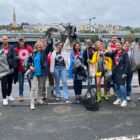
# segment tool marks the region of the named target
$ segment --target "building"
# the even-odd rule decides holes
[[[17,27],[16,18],[15,8],[14,10],[13,8],[13,18],[12,27],[15,28]]]

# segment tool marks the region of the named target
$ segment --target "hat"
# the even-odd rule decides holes
[[[21,40],[25,40],[23,36],[19,36],[19,38],[17,39]]]

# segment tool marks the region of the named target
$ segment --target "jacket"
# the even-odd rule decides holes
[[[7,61],[9,65],[10,69],[15,69],[17,66],[16,56],[16,52],[14,48],[10,46],[9,45],[9,50],[7,54]]]
[[[67,38],[66,42],[65,42],[63,47],[61,51],[61,54],[64,59],[64,62],[66,66],[66,69],[69,65],[69,58],[67,52],[66,54],[67,50],[68,46],[69,48],[70,42]],[[50,66],[50,72],[53,73],[54,72],[55,62],[56,54],[56,50],[52,52]]]
[[[101,51],[96,51],[93,56],[91,61],[90,62],[91,64],[95,64],[95,75],[98,76],[102,76],[102,72],[97,72],[97,64],[99,56],[99,52]],[[105,62],[107,70],[111,70],[112,68],[112,59],[108,57],[105,57]],[[104,50],[107,52],[108,52],[108,50]]]
[[[92,47],[90,47],[89,49],[88,47],[89,59],[91,60],[95,51],[96,51],[96,49]],[[88,66],[87,59],[88,59],[87,56],[88,58],[87,54],[87,50],[86,48],[83,52],[84,64],[86,66]]]
[[[125,85],[125,78],[122,78],[122,75],[125,74],[127,75],[128,74],[129,66],[129,60],[127,52],[126,53],[123,49],[121,55],[119,57],[119,65],[117,66],[115,62],[115,59],[117,55],[117,49],[116,51],[107,53],[105,55],[112,58],[113,61],[112,72],[114,83],[120,85]]]
[[[72,69],[76,59],[75,58],[74,56],[75,52],[73,50],[70,54],[70,64],[68,72],[68,75],[69,79],[75,79],[75,75],[72,73]],[[84,61],[83,56],[83,52],[81,50],[79,56],[80,56],[82,63]]]
[[[50,44],[48,41],[47,45],[48,44],[45,50],[42,50],[40,55],[41,67],[41,76],[45,76],[49,75],[49,70],[48,65],[46,60],[49,53],[53,46],[53,41],[52,38]],[[28,66],[31,67],[29,66],[34,66],[34,57],[36,56],[36,52],[33,52],[29,57],[28,61],[27,62]]]

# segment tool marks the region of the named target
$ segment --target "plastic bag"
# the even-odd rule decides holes
[[[131,61],[131,66],[130,67],[131,71],[133,71],[140,70],[140,48],[138,46],[134,46],[133,51],[133,53]]]
[[[90,67],[89,66],[90,73],[90,77],[94,77],[95,75],[95,65],[91,64],[89,65]]]
[[[104,56],[99,56],[97,63],[97,72],[105,72],[107,70],[105,62],[105,60]]]
[[[7,59],[5,54],[4,49],[0,49],[0,78],[1,78],[11,73],[8,62],[7,63]]]
[[[104,74],[105,79],[110,82],[112,81],[112,70],[107,70]]]

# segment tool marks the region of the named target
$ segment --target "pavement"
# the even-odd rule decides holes
[[[25,96],[26,100],[23,102],[15,101],[10,103],[9,106],[2,106],[2,102],[0,102],[0,140],[60,140],[140,140],[140,103],[137,98],[140,97],[140,88],[132,88],[132,101],[128,103],[128,107],[124,108],[112,104],[116,97],[111,95],[110,101],[104,101],[104,98],[99,105],[99,111],[87,111],[83,104],[77,104],[73,103],[74,99],[74,91],[69,89],[70,100],[72,103],[67,104],[63,102],[63,99],[57,103],[54,99],[45,101],[45,105],[36,105],[36,110],[30,110],[29,105],[29,89],[28,84],[25,80]],[[13,90],[12,95],[18,100],[18,84],[15,85],[13,85]],[[133,84],[137,86],[137,76],[135,75],[133,79]],[[67,82],[72,84],[72,80]],[[83,90],[83,96],[84,94],[86,90]]]

